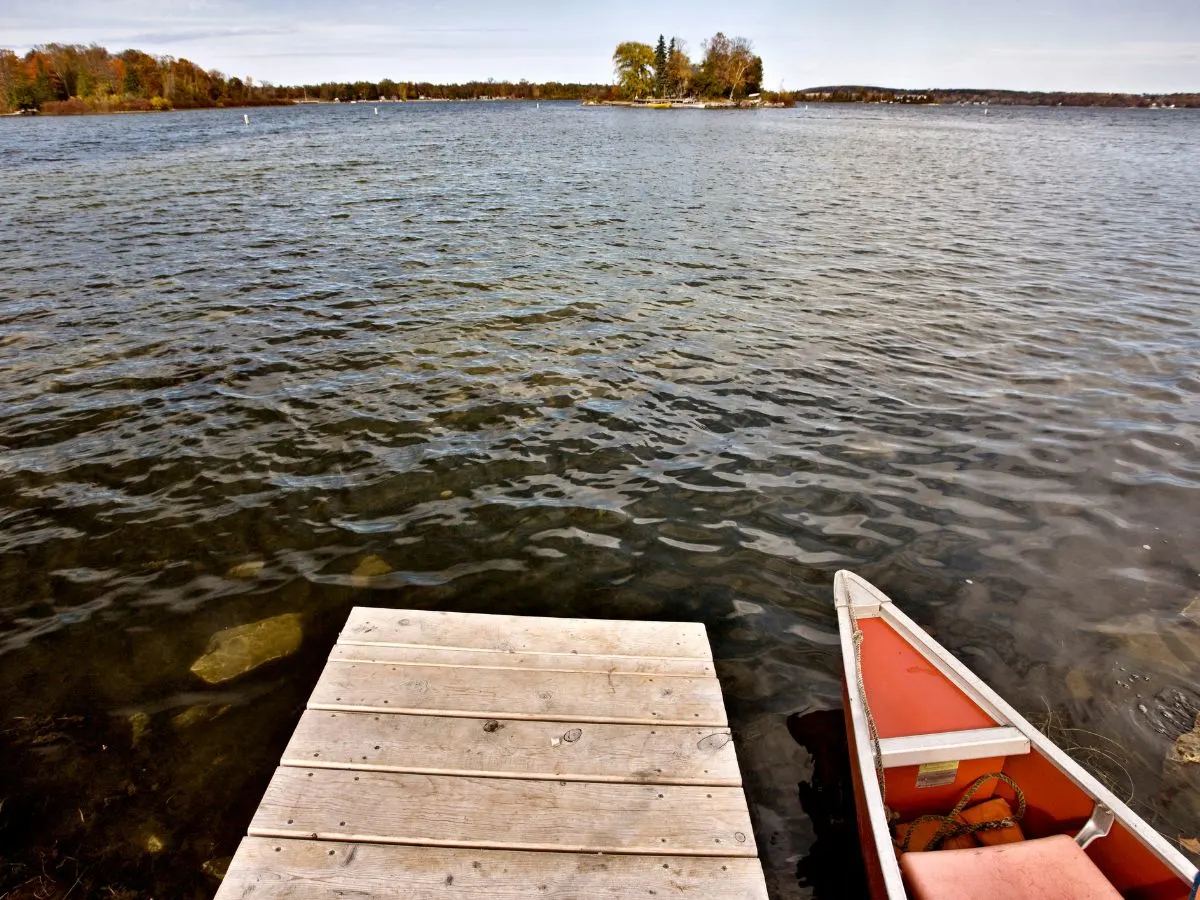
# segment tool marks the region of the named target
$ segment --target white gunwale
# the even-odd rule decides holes
[[[996,720],[998,725],[1014,727],[1029,740],[1032,747],[1043,755],[1094,801],[1107,806],[1128,830],[1184,882],[1190,883],[1197,877],[1197,870],[1186,857],[1115,795],[1023,717],[1020,713],[905,614],[884,593],[864,579],[847,570],[841,570],[835,574],[834,589],[857,752],[872,830],[875,837],[889,897],[898,900],[906,898],[895,853],[883,852],[892,845],[881,793],[875,771],[874,758],[865,716],[857,688],[857,669],[850,618],[856,610],[861,610],[860,618],[878,616],[890,625],[932,665]]]
[[[835,578],[835,590],[839,599],[837,611],[844,667],[847,681],[847,692],[858,767],[867,805],[870,828],[875,844],[884,883],[889,900],[906,900],[907,896],[897,858],[892,849],[892,840],[874,760],[874,751],[863,705],[857,686],[857,663],[853,638],[852,612],[848,604],[841,602],[842,595],[840,579],[844,572],[839,572]]]

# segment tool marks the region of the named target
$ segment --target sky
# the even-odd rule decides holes
[[[660,33],[684,39],[694,60],[700,56],[702,41],[717,31],[748,37],[764,61],[765,87],[793,89],[830,84],[864,84],[903,88],[954,87],[1145,92],[1200,91],[1200,0],[995,0],[986,3],[969,0],[769,0],[737,4],[712,0],[609,0],[588,3],[542,0],[432,0],[428,2],[352,0],[59,0],[0,0],[0,46],[22,53],[40,43],[99,43],[114,51],[133,47],[157,55],[184,57],[206,68],[279,85],[362,80],[457,82],[480,79],[610,83],[613,79],[611,56],[616,44],[627,39],[653,44]]]

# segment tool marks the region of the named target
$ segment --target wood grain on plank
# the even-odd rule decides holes
[[[389,644],[353,640],[341,642],[334,646],[329,658],[334,660],[388,663],[540,669],[550,671],[596,671],[672,675],[712,676],[716,673],[712,662],[700,659],[655,657],[603,656],[597,655],[478,650],[462,648],[439,648]]]
[[[217,900],[330,900],[334,897],[389,898],[412,900],[526,900],[530,897],[564,900],[591,898],[671,897],[679,895],[700,900],[766,900],[767,892],[758,859],[661,856],[609,856],[342,843],[249,837],[244,839],[217,894]]]
[[[625,620],[601,620],[458,613],[426,610],[398,610],[354,607],[342,632],[342,639],[434,647],[450,647],[519,652],[560,653],[584,655],[689,658],[711,661],[711,652],[703,624]]]
[[[720,727],[727,723],[719,682],[714,678],[605,673],[548,673],[535,670],[393,665],[329,661],[309,700],[309,709],[354,709],[373,712],[422,712],[462,716],[577,721],[674,724]]]
[[[289,767],[278,768],[248,829],[251,835],[383,843],[600,853],[656,853],[672,855],[756,856],[756,847],[741,788],[545,781]]]
[[[282,757],[284,765],[503,777],[674,784],[741,785],[741,779],[730,731],[725,728],[578,723],[342,712],[309,709],[304,713]]]

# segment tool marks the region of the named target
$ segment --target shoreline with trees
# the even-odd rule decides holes
[[[617,97],[615,86],[593,84],[474,81],[458,84],[436,84],[418,81],[340,82],[286,86],[207,70],[189,60],[149,54],[133,49],[112,53],[100,45],[48,44],[36,46],[22,57],[8,49],[0,49],[0,115],[32,110],[44,115],[70,115],[160,111],[208,108],[268,106],[310,102],[376,102],[418,100],[603,100]]]
[[[1040,92],[981,89],[903,89],[856,85],[823,86],[793,91],[763,91],[763,67],[749,40],[718,33],[701,45],[703,56],[699,63],[692,63],[684,40],[660,36],[656,46],[624,41],[613,54],[616,84],[594,84],[489,80],[449,84],[385,80],[281,86],[207,70],[186,59],[151,55],[132,48],[115,54],[98,45],[44,44],[21,56],[0,48],[0,114],[13,115],[32,110],[48,116],[343,102],[434,101],[570,101],[621,106],[726,107],[744,105],[783,106],[818,103],[1173,108],[1200,108],[1200,93],[1152,93]]]
[[[763,79],[762,58],[754,54],[752,42],[741,36],[729,38],[721,31],[701,43],[702,60],[694,64],[688,54],[686,41],[674,35],[667,44],[661,33],[655,47],[635,41],[626,41],[617,45],[612,58],[622,105],[657,100],[667,105],[692,105],[720,101],[726,105],[752,98],[760,98]]]

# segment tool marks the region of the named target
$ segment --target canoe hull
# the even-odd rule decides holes
[[[853,761],[858,757],[858,749],[850,713],[849,693],[847,683],[843,679],[843,707],[847,728],[849,752],[852,761],[851,772],[854,795],[857,827],[868,888],[872,900],[886,900],[889,896],[881,863],[880,849],[876,843],[874,835],[869,825],[870,816],[862,774],[858,765],[854,765]]]
[[[839,572],[834,581],[844,666],[844,699],[861,843],[872,897],[878,900],[905,900],[907,896],[890,831],[889,810],[906,822],[927,813],[946,814],[977,775],[1003,771],[1022,787],[1029,806],[1023,823],[1027,836],[1075,835],[1099,805],[1112,811],[1116,820],[1109,833],[1088,846],[1086,854],[1117,892],[1147,900],[1185,900],[1197,871],[1185,857],[904,614],[878,589],[849,572]],[[1001,795],[1015,805],[1015,794],[994,780],[976,795],[977,801]],[[883,767],[883,782],[877,777],[875,746],[869,734],[872,722],[876,728]]]

